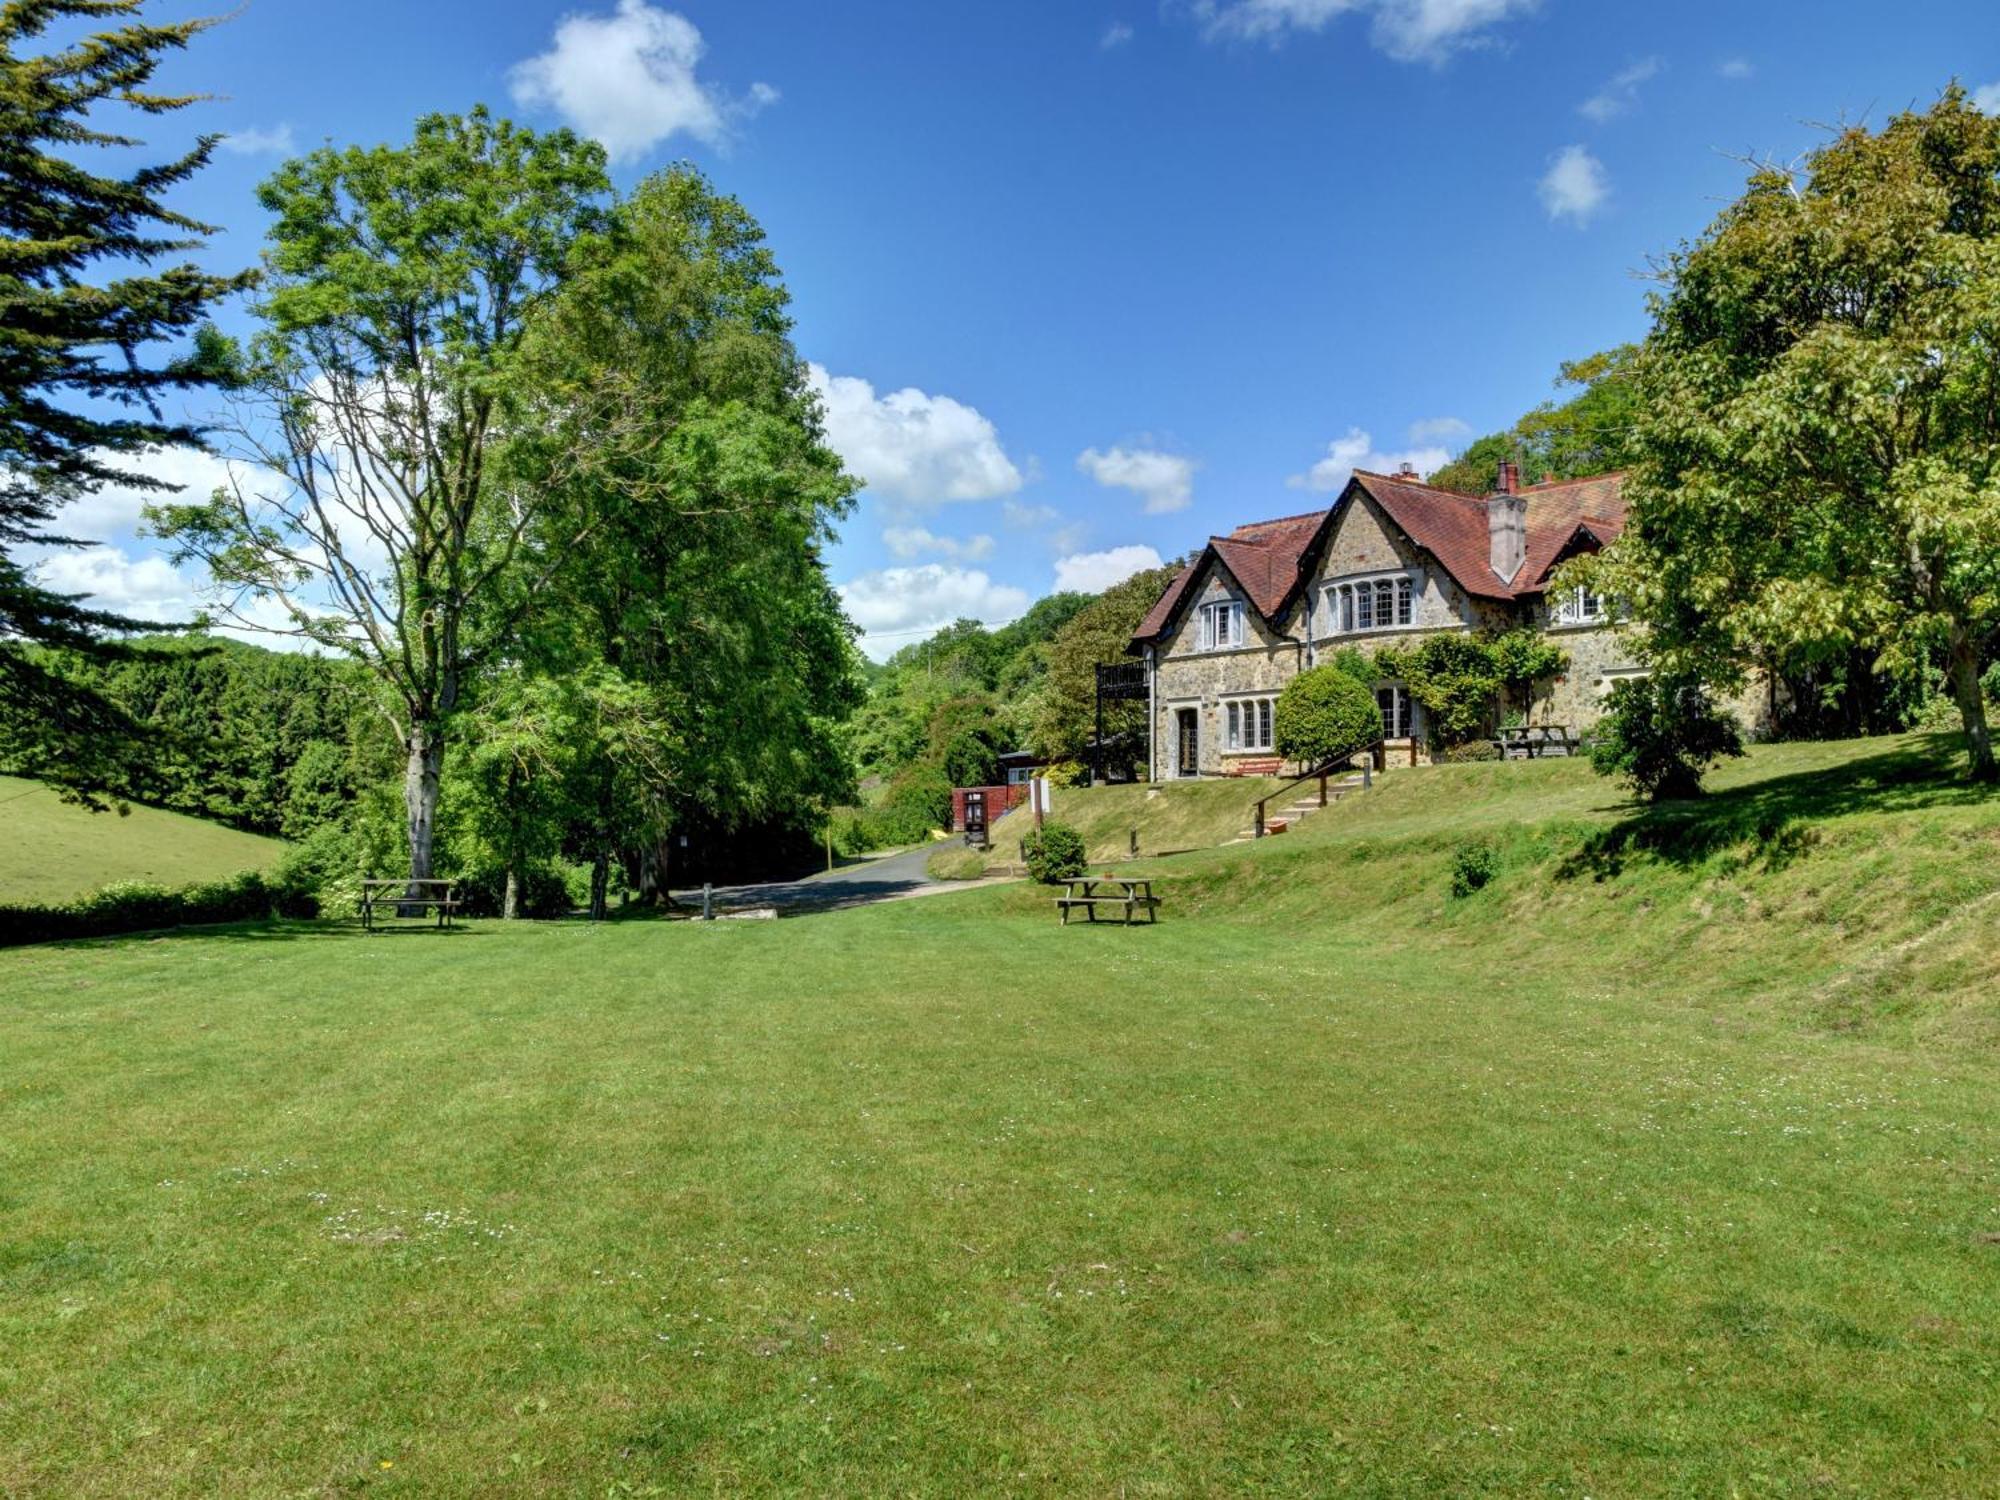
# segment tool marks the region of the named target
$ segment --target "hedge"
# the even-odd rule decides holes
[[[309,917],[317,914],[317,900],[304,889],[248,871],[230,878],[173,889],[143,882],[119,882],[69,902],[53,905],[0,905],[0,947],[55,941],[94,938],[181,926],[266,920],[276,917]]]

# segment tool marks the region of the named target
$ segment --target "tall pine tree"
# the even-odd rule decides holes
[[[167,208],[162,196],[206,165],[218,138],[206,135],[180,157],[121,175],[100,175],[81,163],[89,148],[128,149],[143,143],[92,124],[107,107],[160,116],[182,110],[201,96],[153,93],[149,84],[163,56],[183,48],[211,22],[152,24],[137,19],[142,0],[11,0],[0,7],[0,739],[15,767],[37,772],[86,797],[115,783],[120,713],[89,690],[49,669],[33,647],[56,646],[97,654],[116,650],[105,634],[151,628],[38,586],[19,548],[72,541],[49,530],[62,503],[111,482],[147,491],[171,488],[133,465],[153,446],[200,443],[199,430],[162,414],[160,397],[216,379],[200,330],[213,305],[247,285],[251,275],[216,276],[189,262],[154,268],[197,249],[213,228]],[[103,22],[106,29],[48,51],[26,51],[52,28]],[[177,344],[186,352],[148,363],[146,351]]]

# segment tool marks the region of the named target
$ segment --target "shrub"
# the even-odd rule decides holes
[[[1457,845],[1453,852],[1450,892],[1454,898],[1464,898],[1487,885],[1499,872],[1499,856],[1492,845],[1481,842],[1468,842]]]
[[[1088,769],[1080,762],[1073,760],[1062,760],[1049,765],[1040,772],[1048,781],[1052,789],[1074,788],[1082,786],[1088,779]]]
[[[1032,878],[1043,884],[1056,884],[1081,877],[1086,870],[1086,850],[1083,836],[1074,826],[1050,821],[1037,831],[1030,832],[1023,842],[1026,869]]]
[[[1439,751],[1437,758],[1442,763],[1466,763],[1494,761],[1502,758],[1501,750],[1493,741],[1485,739],[1474,739]]]
[[[1432,742],[1445,749],[1483,735],[1492,720],[1503,680],[1490,645],[1465,635],[1448,634],[1429,637],[1413,649],[1377,656],[1385,675],[1403,677],[1413,698],[1425,708]]]
[[[1590,756],[1598,774],[1622,776],[1640,797],[1649,801],[1698,796],[1703,775],[1719,758],[1743,754],[1740,728],[1733,716],[1717,709],[1699,683],[1656,676],[1621,681],[1613,687],[1605,714],[1597,726]]]
[[[1383,722],[1372,692],[1354,674],[1331,664],[1310,669],[1293,678],[1282,691],[1276,706],[1275,747],[1281,755],[1312,766],[1377,740],[1383,735]]]

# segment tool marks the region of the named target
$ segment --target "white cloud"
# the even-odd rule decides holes
[[[90,605],[134,618],[149,620],[189,620],[201,610],[197,586],[179,573],[160,556],[133,557],[114,547],[96,547],[50,553],[33,566],[35,582],[54,593],[85,596]]]
[[[1971,91],[1971,101],[1974,106],[1986,113],[2000,115],[2000,81],[1979,86]]]
[[[1107,25],[1100,38],[1100,49],[1111,50],[1127,44],[1134,38],[1135,32],[1132,26],[1123,22],[1114,22]]]
[[[1441,63],[1456,51],[1492,43],[1488,29],[1511,17],[1535,10],[1539,0],[1194,0],[1193,9],[1209,38],[1264,40],[1276,45],[1294,31],[1318,32],[1343,15],[1357,12],[1371,17],[1370,38],[1375,46],[1397,60]]]
[[[1061,558],[1054,565],[1056,591],[1100,592],[1139,572],[1162,566],[1161,557],[1153,547],[1145,545],[1127,545],[1096,552],[1075,554]]]
[[[288,156],[294,154],[296,149],[292,127],[287,123],[269,129],[249,128],[225,135],[219,144],[224,151],[240,155],[265,155]]]
[[[1747,80],[1755,75],[1755,67],[1749,59],[1740,56],[1727,58],[1718,63],[1716,67],[1717,76],[1727,80],[1738,81]]]
[[[1412,424],[1408,431],[1409,439],[1414,443],[1424,444],[1435,443],[1447,443],[1456,438],[1468,436],[1471,431],[1470,425],[1461,419],[1451,416],[1445,416],[1420,420]]]
[[[1567,219],[1579,227],[1586,226],[1608,200],[1610,188],[1603,164],[1582,145],[1569,145],[1556,154],[1538,185],[1538,192],[1551,220]]]
[[[809,364],[809,380],[822,402],[828,440],[846,464],[878,496],[910,504],[992,499],[1020,490],[1024,477],[1002,447],[993,423],[974,408],[947,397],[909,388],[881,395],[862,377],[832,376],[823,367]]]
[[[1356,469],[1395,475],[1406,462],[1421,475],[1430,473],[1450,461],[1449,451],[1441,446],[1415,446],[1395,453],[1375,450],[1370,433],[1358,427],[1350,427],[1346,435],[1329,443],[1326,455],[1304,473],[1290,476],[1287,481],[1288,487],[1325,493],[1340,489]],[[1414,438],[1418,429],[1432,424],[1420,423],[1411,431]]]
[[[1115,446],[1108,450],[1087,449],[1075,460],[1077,469],[1103,486],[1126,489],[1142,497],[1146,514],[1163,514],[1182,510],[1191,505],[1196,462],[1189,458],[1148,449]]]
[[[1018,618],[1031,602],[1025,590],[995,582],[982,570],[935,563],[911,567],[894,567],[863,575],[838,587],[847,614],[863,630],[862,649],[874,659],[882,660],[908,641],[929,634],[959,618],[973,618],[995,626]]]
[[[778,91],[765,83],[753,84],[746,95],[736,100],[696,76],[706,48],[699,30],[683,16],[639,0],[619,0],[611,15],[572,13],[559,20],[549,51],[517,64],[510,73],[511,96],[523,107],[552,109],[577,130],[600,141],[614,160],[632,160],[675,134],[685,134],[712,146],[723,145],[733,124],[778,100]]]
[[[995,540],[991,535],[980,534],[961,540],[937,535],[922,527],[908,526],[895,526],[884,529],[883,540],[893,554],[900,558],[913,558],[928,553],[959,561],[978,561],[989,557],[994,550]]]
[[[1637,105],[1640,86],[1657,75],[1665,64],[1656,56],[1642,59],[1617,73],[1579,106],[1579,111],[1591,120],[1602,123],[1627,112]]]
[[[49,529],[51,533],[94,542],[137,530],[144,504],[163,502],[197,503],[228,481],[233,467],[223,459],[195,448],[151,448],[136,454],[117,454],[103,449],[93,450],[92,458],[124,471],[154,477],[181,488],[179,493],[143,490],[124,484],[112,484],[78,497],[59,508]]]

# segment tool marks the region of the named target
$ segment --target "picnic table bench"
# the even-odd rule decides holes
[[[1161,900],[1152,894],[1150,880],[1112,877],[1087,877],[1066,882],[1066,894],[1055,899],[1063,925],[1067,925],[1072,908],[1083,908],[1087,920],[1093,922],[1099,905],[1121,909],[1125,925],[1131,925],[1134,910],[1145,910],[1148,923],[1155,922]],[[1100,887],[1116,888],[1117,894],[1097,894]]]
[[[1502,727],[1498,733],[1498,743],[1502,756],[1507,759],[1551,757],[1567,757],[1576,753],[1577,743],[1570,729],[1567,725],[1545,724]]]
[[[456,881],[449,879],[415,879],[399,878],[363,879],[360,913],[364,930],[374,930],[378,907],[393,908],[388,914],[396,917],[421,916],[434,909],[439,929],[450,927],[453,915],[462,904],[456,894]]]

